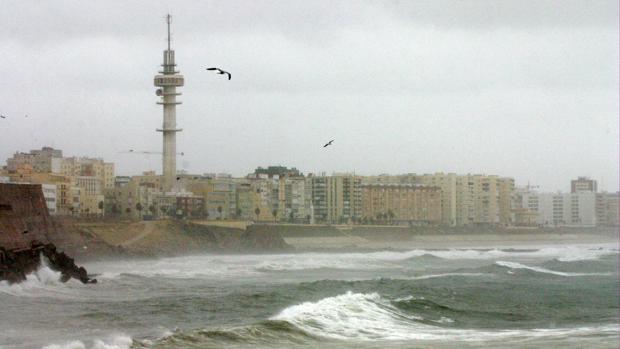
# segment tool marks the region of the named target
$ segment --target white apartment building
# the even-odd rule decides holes
[[[57,211],[57,188],[56,184],[42,184],[42,190],[44,199],[46,203],[47,208],[50,215],[56,215]]]
[[[591,227],[597,225],[596,214],[596,193],[583,191],[572,193],[539,193],[531,191],[522,191],[519,196],[521,207],[526,208],[532,212],[536,212],[536,224],[544,226],[561,226],[584,227]]]

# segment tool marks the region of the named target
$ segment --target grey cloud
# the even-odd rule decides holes
[[[605,177],[609,187],[618,174],[618,23],[616,2],[536,1],[454,1],[398,2],[308,1],[224,1],[214,2],[94,1],[4,2],[0,18],[6,30],[0,32],[3,58],[0,64],[0,111],[7,114],[30,113],[29,121],[12,119],[0,124],[0,159],[14,152],[49,145],[63,148],[67,154],[100,156],[117,162],[118,173],[129,174],[160,167],[159,158],[123,155],[118,153],[129,148],[158,151],[162,140],[153,130],[161,125],[161,107],[156,105],[152,78],[160,67],[165,31],[164,16],[170,9],[179,70],[187,77],[178,111],[178,126],[185,129],[177,138],[187,169],[196,172],[231,172],[239,176],[260,165],[279,164],[296,166],[305,171],[355,171],[362,174],[441,171],[497,173],[516,177],[518,184],[530,180],[550,190],[565,188],[570,178],[579,175]],[[234,73],[230,82],[204,72],[206,65],[221,66]],[[336,138],[335,147],[326,152],[320,146],[325,138]]]

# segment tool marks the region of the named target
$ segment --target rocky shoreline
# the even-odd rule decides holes
[[[61,273],[60,282],[66,282],[72,278],[76,279],[85,284],[97,283],[97,279],[90,279],[85,268],[76,265],[73,258],[69,257],[63,252],[58,251],[55,245],[51,243],[44,244],[37,241],[32,241],[30,248],[18,250],[6,250],[0,246],[0,281],[6,281],[10,284],[25,281],[28,274],[36,271],[43,263],[43,259],[46,258],[46,265],[51,269]]]

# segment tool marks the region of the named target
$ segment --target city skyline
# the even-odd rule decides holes
[[[1,114],[10,116],[1,122],[0,156],[6,159],[14,153],[51,145],[69,154],[100,157],[117,164],[117,173],[130,175],[153,169],[161,173],[158,156],[122,154],[130,149],[153,151],[161,150],[161,138],[153,130],[160,126],[161,115],[152,84],[152,73],[158,68],[165,37],[162,22],[169,9],[174,16],[173,41],[179,64],[187,80],[178,121],[185,129],[178,139],[178,169],[192,173],[225,172],[241,177],[257,166],[274,165],[296,166],[307,172],[354,172],[364,175],[415,173],[491,173],[515,178],[518,185],[537,184],[545,191],[567,190],[569,180],[584,175],[599,181],[599,190],[618,191],[618,59],[617,2],[591,2],[585,12],[581,2],[564,2],[562,16],[553,16],[554,7],[545,1],[522,4],[479,2],[445,8],[432,2],[359,4],[355,9],[342,2],[330,7],[301,3],[263,3],[255,8],[242,2],[194,5],[176,3],[171,10],[165,2],[134,3],[119,7],[65,2],[66,6],[11,3],[0,17],[10,30],[0,34],[0,42],[8,53],[0,71],[9,83],[0,86]],[[210,64],[230,70],[236,78],[225,82],[203,71]],[[335,138],[334,146],[323,150],[322,143]],[[136,16],[145,8],[159,15]],[[292,31],[291,20],[300,23]],[[203,13],[213,13],[205,22]]]

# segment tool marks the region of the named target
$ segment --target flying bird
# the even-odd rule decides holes
[[[230,73],[223,70],[219,68],[213,67],[211,68],[206,68],[206,70],[213,71],[217,71],[217,74],[222,74],[220,75],[227,74],[228,76],[228,80],[231,80],[231,75]]]
[[[331,145],[334,140],[331,140],[323,146],[324,148],[330,145]]]
[[[6,119],[6,116],[4,115],[0,115],[0,118],[5,119]]]

